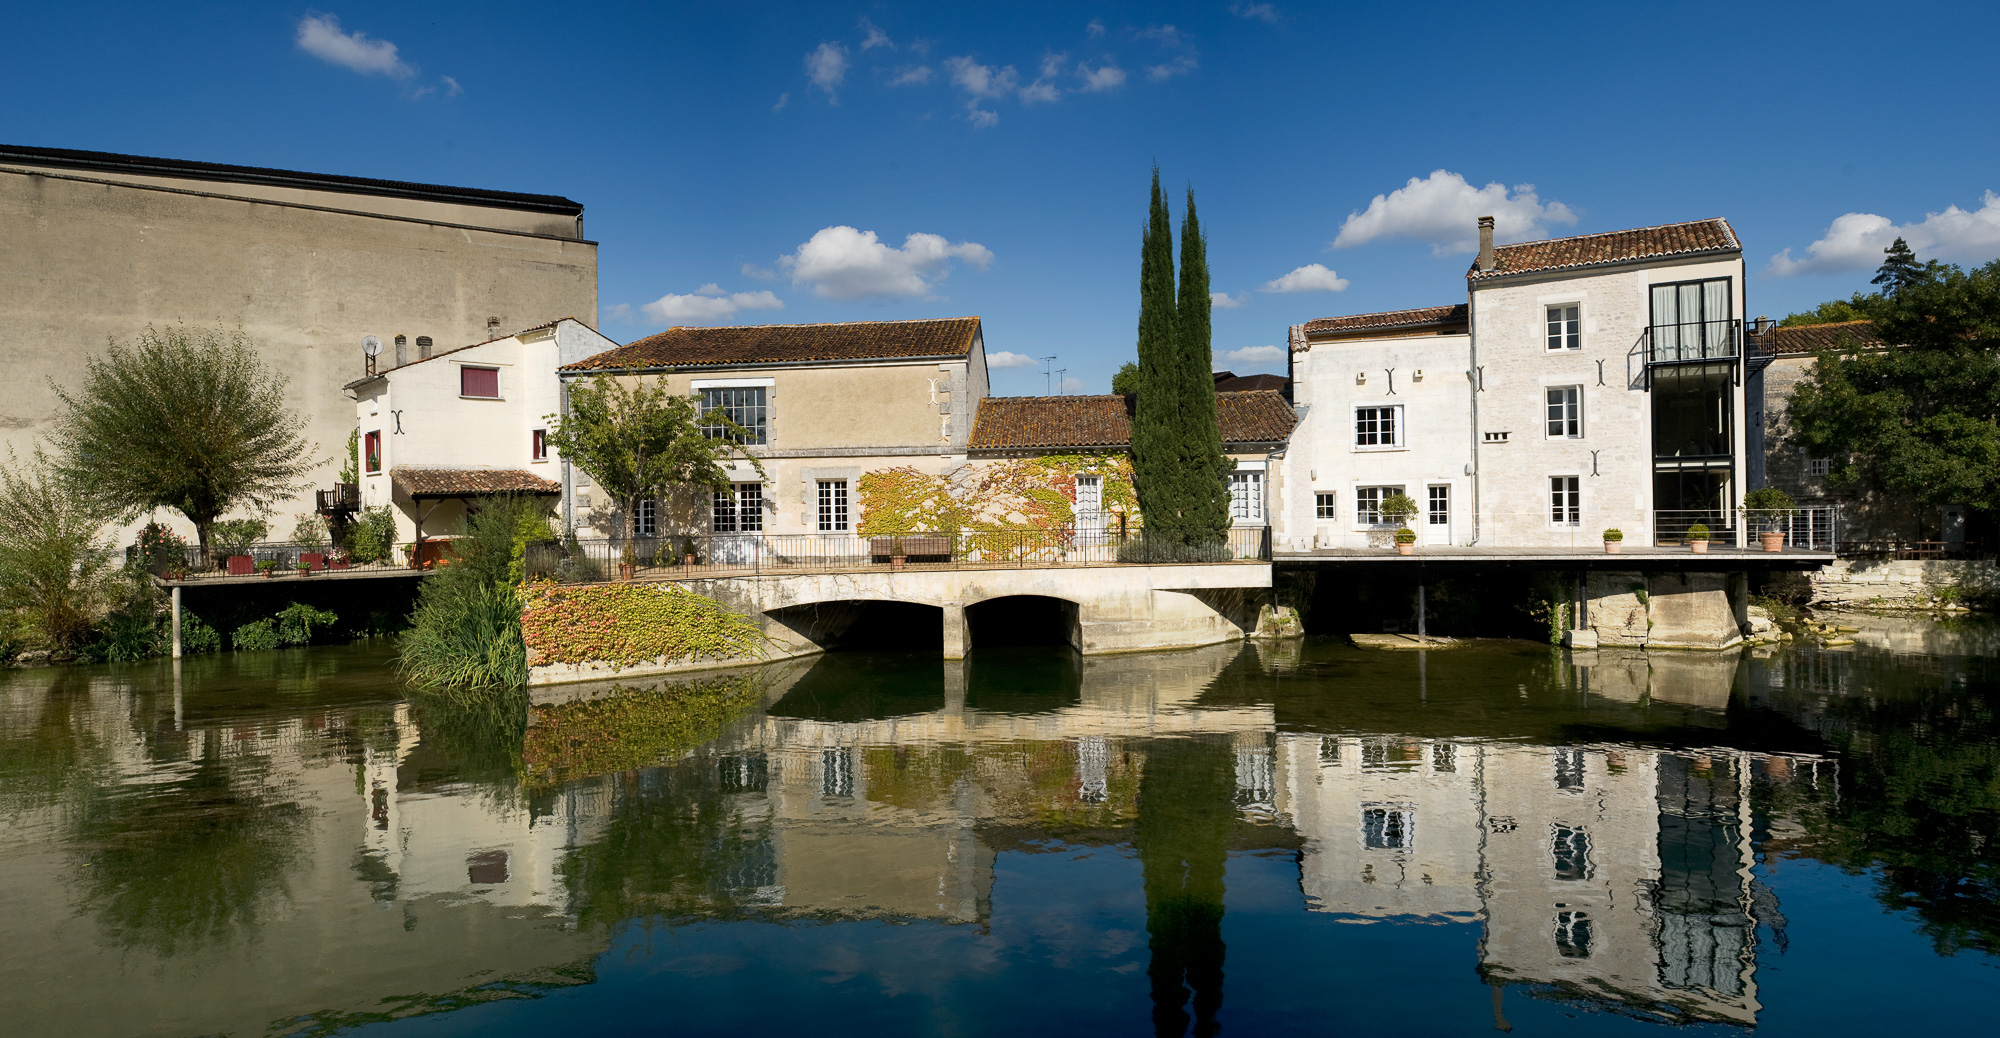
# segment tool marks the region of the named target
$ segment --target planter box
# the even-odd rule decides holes
[[[351,562],[345,559],[330,560],[327,564],[327,569],[338,571],[348,570],[352,566]]]
[[[232,555],[227,558],[227,573],[232,576],[254,575],[255,571],[255,561],[251,555]]]
[[[323,553],[302,553],[299,557],[299,563],[315,570],[323,570],[327,568],[325,556]]]

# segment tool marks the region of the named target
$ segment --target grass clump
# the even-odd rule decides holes
[[[453,558],[424,580],[409,630],[402,637],[398,664],[406,680],[420,688],[434,690],[478,690],[514,688],[526,683],[526,651],[522,640],[520,596],[515,582],[530,535],[523,533],[538,522],[546,528],[550,512],[542,500],[530,497],[499,496],[485,500],[467,522],[465,535],[453,542]]]

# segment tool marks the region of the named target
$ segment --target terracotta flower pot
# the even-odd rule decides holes
[[[692,567],[696,565],[696,556],[691,553],[684,555],[683,562],[685,567]]]
[[[1399,554],[1406,556],[1413,555],[1414,551],[1414,543],[1408,543],[1398,542],[1396,546]]]
[[[634,579],[637,564],[629,562],[620,562],[619,567],[620,579],[628,581]]]
[[[1617,554],[1622,552],[1622,541],[1603,541],[1604,551],[1609,554]]]
[[[1706,540],[1689,541],[1689,547],[1692,552],[1704,554],[1708,552],[1710,542]]]
[[[906,561],[906,556],[900,555],[896,555],[891,557],[892,570],[900,570],[904,569]]]
[[[1785,534],[1781,531],[1764,531],[1759,533],[1759,541],[1763,550],[1767,552],[1779,552],[1784,548]]]

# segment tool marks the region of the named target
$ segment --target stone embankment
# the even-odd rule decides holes
[[[1992,560],[1899,560],[1856,558],[1838,560],[1810,574],[1816,604],[1839,606],[1931,609],[1972,599],[2000,596],[2000,564]]]

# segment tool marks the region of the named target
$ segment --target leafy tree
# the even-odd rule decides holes
[[[53,386],[63,405],[53,437],[61,473],[87,492],[95,508],[109,516],[129,516],[157,508],[174,508],[196,525],[204,557],[208,557],[214,520],[233,508],[247,504],[261,511],[301,488],[303,479],[317,464],[316,449],[301,436],[305,421],[285,405],[286,377],[264,366],[253,343],[241,333],[171,327],[163,332],[149,326],[129,347],[112,342],[103,356],[89,360],[81,384],[74,390]]]
[[[1112,390],[1113,394],[1130,396],[1138,393],[1140,385],[1140,371],[1137,363],[1128,361],[1119,368],[1112,378]]]
[[[1832,300],[1820,304],[1812,310],[1788,315],[1777,323],[1781,327],[1793,327],[1847,322],[1861,320],[1872,320],[1882,301],[1881,294],[1856,292],[1849,300]]]
[[[1135,489],[1150,532],[1172,533],[1183,508],[1176,472],[1181,457],[1175,431],[1179,354],[1176,348],[1174,268],[1170,219],[1156,167],[1153,171],[1149,217],[1142,239],[1137,347],[1139,382],[1132,426],[1132,452]]]
[[[357,483],[360,470],[360,431],[358,427],[350,431],[339,478],[341,483]]]
[[[1200,228],[1192,188],[1188,189],[1182,233],[1181,269],[1176,316],[1180,363],[1178,367],[1180,406],[1176,414],[1182,446],[1182,473],[1187,501],[1181,517],[1190,540],[1218,540],[1230,526],[1229,495],[1223,480],[1234,465],[1222,451],[1213,378],[1210,282],[1205,253],[1205,239]]]
[[[1885,296],[1875,317],[1877,332],[1894,347],[1862,354],[1836,349],[1820,354],[1811,373],[1800,382],[1787,411],[1795,443],[1811,455],[1842,459],[1828,475],[1832,486],[1879,489],[1927,506],[1958,502],[1987,511],[2000,507],[2000,260],[1969,272],[1941,264],[1928,265],[1926,275]]]
[[[703,487],[727,492],[733,479],[720,462],[738,454],[745,430],[719,412],[702,415],[694,397],[670,394],[661,383],[619,379],[600,374],[589,383],[570,387],[568,415],[547,417],[558,420],[547,442],[623,505],[626,543],[630,546],[640,500],[661,497],[677,487]],[[725,435],[710,437],[700,426],[721,426]],[[753,467],[762,475],[761,462],[750,456]]]
[[[1895,295],[1924,277],[1926,270],[1903,238],[1899,237],[1884,250],[1885,258],[1871,283],[1884,286],[1883,291],[1890,295]]]
[[[67,655],[89,641],[93,619],[110,603],[118,588],[111,544],[101,536],[105,516],[88,495],[38,452],[26,466],[10,454],[8,463],[0,468],[0,606],[23,610],[31,626],[54,652]]]

